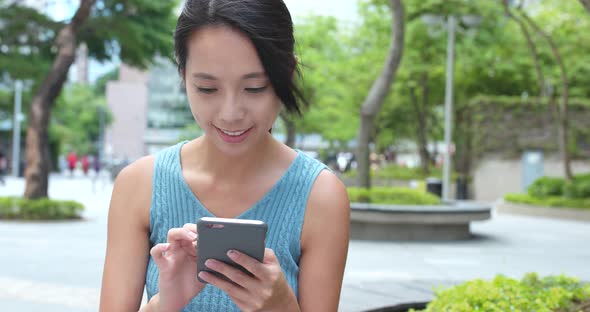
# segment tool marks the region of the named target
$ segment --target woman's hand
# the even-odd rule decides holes
[[[197,235],[196,224],[186,224],[181,228],[174,228],[169,230],[167,239],[167,243],[155,245],[150,252],[159,270],[159,299],[157,311],[179,311],[191,301],[206,285],[199,282],[197,278],[197,262],[196,243]]]
[[[242,271],[224,263],[211,259],[207,260],[205,264],[210,269],[220,273],[235,283],[231,283],[203,270],[199,275],[202,279],[226,292],[237,306],[243,311],[299,311],[297,300],[288,283],[283,273],[278,260],[273,250],[267,248],[265,251],[264,260],[262,263],[255,259],[244,254],[234,251],[228,252],[228,256],[236,263],[240,265],[254,275],[250,276]]]

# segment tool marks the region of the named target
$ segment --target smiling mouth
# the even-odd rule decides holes
[[[250,128],[244,130],[234,131],[230,131],[219,128],[216,129],[218,129],[225,134],[232,137],[238,137],[246,132],[252,128]]]

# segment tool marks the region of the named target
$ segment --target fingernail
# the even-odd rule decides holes
[[[189,239],[194,240],[197,238],[197,234],[193,232],[188,232],[187,235]]]
[[[210,259],[208,260],[206,260],[205,265],[206,266],[210,268],[212,268],[216,267],[216,265],[215,261],[214,261]]]
[[[229,250],[227,253],[228,257],[232,258],[233,259],[238,257],[238,255],[237,251],[233,250]]]

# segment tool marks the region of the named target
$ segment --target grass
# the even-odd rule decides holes
[[[534,197],[528,194],[516,194],[512,193],[506,195],[504,199],[508,202],[520,204],[524,204],[536,206],[552,207],[561,208],[572,208],[579,209],[590,210],[590,198],[582,199],[575,199],[555,196],[543,197]]]

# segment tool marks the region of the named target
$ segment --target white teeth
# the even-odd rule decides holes
[[[227,135],[232,136],[239,136],[246,132],[246,130],[243,131],[233,132],[222,130],[221,131]]]

